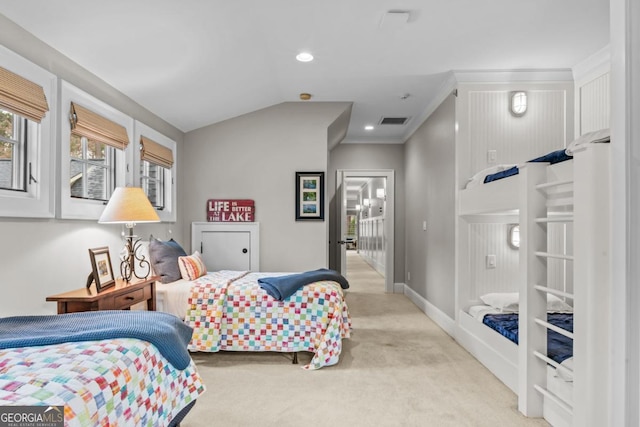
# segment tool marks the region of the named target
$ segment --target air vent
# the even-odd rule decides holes
[[[382,125],[404,125],[408,121],[408,117],[383,117],[380,122],[379,124]]]

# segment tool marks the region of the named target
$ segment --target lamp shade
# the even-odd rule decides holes
[[[141,187],[117,187],[114,191],[102,214],[99,219],[98,223],[143,223],[160,222],[160,218]]]

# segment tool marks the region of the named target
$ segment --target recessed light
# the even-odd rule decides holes
[[[374,126],[370,125],[366,125],[364,128],[365,130],[370,131],[374,129]]]
[[[313,60],[314,59],[313,55],[307,52],[300,52],[296,57],[297,60],[301,62],[309,62]]]

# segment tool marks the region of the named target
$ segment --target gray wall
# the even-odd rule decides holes
[[[308,103],[296,102],[280,104],[187,133],[182,154],[178,161],[179,178],[178,199],[182,207],[180,223],[185,241],[190,248],[191,222],[206,221],[205,208],[207,199],[254,199],[256,208],[255,220],[260,223],[260,269],[264,271],[298,271],[326,267],[328,263],[328,197],[325,201],[325,221],[295,221],[295,171],[326,172],[328,155],[328,129],[346,110],[351,108],[351,103]]]
[[[394,283],[404,283],[405,251],[405,233],[404,229],[405,219],[405,181],[404,158],[404,146],[400,144],[340,144],[330,151],[328,181],[328,200],[330,204],[330,216],[329,229],[331,244],[329,248],[329,264],[331,268],[339,269],[339,253],[336,242],[340,240],[338,223],[339,219],[339,208],[336,198],[336,171],[340,169],[358,170],[365,169],[391,169],[395,171],[395,243]]]
[[[455,98],[452,94],[435,111],[404,145],[406,187],[406,220],[405,224],[406,252],[406,268],[405,283],[425,299],[451,318],[455,318],[455,170]],[[423,224],[426,220],[427,229],[423,232]]]
[[[118,253],[124,245],[120,236],[122,227],[114,225],[100,225],[95,221],[77,221],[52,219],[32,220],[9,218],[0,218],[0,281],[3,296],[0,300],[0,316],[32,314],[49,314],[57,312],[55,303],[45,301],[46,296],[67,291],[84,286],[91,267],[88,249],[104,246],[109,246],[114,271],[119,268]],[[134,118],[143,122],[177,141],[179,147],[183,136],[181,132],[152,114],[130,99],[16,25],[0,14],[0,44]],[[159,238],[175,237],[182,240],[174,224],[136,225],[135,233],[146,238],[152,233]],[[42,141],[56,145],[57,141]]]

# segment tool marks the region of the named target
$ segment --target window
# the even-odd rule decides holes
[[[25,181],[26,167],[26,131],[27,119],[4,109],[0,107],[0,188],[10,190],[26,191]]]
[[[138,146],[136,160],[138,165],[135,180],[148,197],[152,205],[156,208],[158,215],[162,221],[176,221],[176,207],[174,206],[176,198],[175,167],[175,161],[176,143],[143,123],[135,121],[135,140]]]
[[[95,200],[108,201],[115,187],[115,148],[111,147],[104,143],[79,136],[71,133],[70,146],[70,174],[69,181],[71,197]]]
[[[132,182],[133,173],[128,171],[128,160],[132,158],[132,149],[129,145],[133,129],[133,120],[127,116],[83,91],[64,81],[61,84],[61,100],[62,112],[60,121],[61,147],[61,160],[60,217],[66,219],[98,219],[115,188]]]
[[[0,216],[9,217],[50,218],[55,215],[54,207],[55,181],[53,174],[55,162],[54,140],[55,111],[49,111],[49,105],[57,105],[57,81],[54,75],[0,45],[0,125]]]
[[[148,197],[151,203],[155,208],[160,210],[164,209],[165,205],[164,191],[165,189],[165,168],[145,160],[141,160],[140,165],[140,183],[143,190]]]

